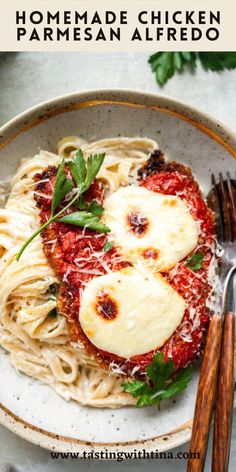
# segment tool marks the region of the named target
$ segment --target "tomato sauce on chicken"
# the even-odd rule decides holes
[[[165,360],[172,359],[176,370],[186,366],[197,358],[201,351],[208,325],[210,313],[207,303],[212,287],[208,279],[208,271],[214,255],[214,222],[211,210],[207,206],[202,196],[200,188],[194,179],[189,168],[175,162],[166,163],[161,151],[154,151],[148,161],[138,172],[138,183],[151,191],[169,195],[176,195],[186,203],[193,217],[198,223],[200,229],[197,247],[194,252],[200,251],[204,255],[202,267],[197,270],[193,270],[186,265],[190,255],[162,275],[174,289],[178,291],[188,304],[181,323],[172,335],[158,351],[164,353]],[[84,287],[92,278],[97,277],[111,271],[117,271],[130,265],[114,245],[107,253],[103,248],[107,240],[107,235],[95,231],[57,222],[54,222],[42,232],[44,251],[60,282],[57,304],[59,313],[66,317],[72,341],[82,343],[88,354],[101,363],[103,367],[112,369],[117,367],[127,374],[138,376],[143,374],[147,365],[151,363],[154,351],[127,360],[96,348],[88,339],[81,328],[79,320],[80,302]],[[40,210],[40,217],[42,224],[49,219],[52,194],[57,168],[50,167],[40,174],[36,174],[35,179],[38,183],[35,199]],[[104,197],[104,186],[96,181],[85,194],[88,203],[95,199],[98,203],[102,204]],[[77,211],[75,207],[70,211]]]

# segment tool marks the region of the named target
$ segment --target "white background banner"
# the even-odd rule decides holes
[[[220,51],[236,51],[236,30],[235,26],[236,10],[236,0],[197,0],[193,1],[189,0],[99,0],[9,0],[1,4],[0,27],[0,51],[131,51],[174,51],[182,50],[195,51],[211,50]]]

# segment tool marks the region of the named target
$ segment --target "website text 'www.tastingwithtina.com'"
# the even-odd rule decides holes
[[[176,452],[170,451],[164,452],[160,452],[156,449],[155,451],[146,451],[145,449],[139,450],[134,450],[129,452],[125,451],[110,451],[106,449],[101,451],[93,451],[71,452],[50,452],[51,458],[54,459],[98,459],[115,460],[119,462],[124,460],[135,459],[146,459],[169,460],[188,460],[189,458],[196,459],[200,459],[200,452],[194,452],[183,451]]]

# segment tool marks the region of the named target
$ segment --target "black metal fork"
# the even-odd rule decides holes
[[[216,205],[214,209],[216,216],[216,222],[217,238],[219,243],[223,250],[222,256],[221,277],[222,301],[222,313],[223,319],[221,348],[216,393],[214,425],[213,449],[212,456],[212,472],[226,472],[228,469],[233,411],[234,387],[234,353],[235,331],[235,304],[234,281],[236,270],[236,206],[235,208],[236,194],[235,183],[230,177],[227,171],[225,180],[221,173],[219,176],[219,185],[216,184],[216,180],[214,174],[212,177],[212,184]]]
[[[208,203],[215,213],[217,238],[222,249],[221,272],[220,280],[221,286],[219,301],[219,308],[210,320],[205,349],[200,374],[195,408],[190,447],[190,453],[198,451],[200,455],[198,459],[190,457],[188,461],[187,472],[202,472],[204,468],[207,447],[213,408],[215,403],[214,432],[212,463],[212,472],[226,472],[228,468],[233,407],[234,367],[235,306],[234,301],[234,294],[232,288],[232,283],[236,269],[236,221],[235,200],[236,196],[234,183],[227,172],[226,179],[220,174],[218,184],[214,175],[212,175],[212,189],[208,196]]]

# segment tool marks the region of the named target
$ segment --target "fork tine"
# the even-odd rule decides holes
[[[212,193],[212,197],[210,202],[209,202],[211,207],[215,214],[218,238],[222,241],[224,236],[223,224],[222,215],[222,211],[220,202],[220,198],[218,186],[217,187],[215,176],[214,174],[211,175]]]
[[[230,204],[229,201],[227,187],[225,187],[225,182],[223,178],[222,173],[220,173],[219,176],[219,187],[221,198],[222,211],[223,229],[223,240],[226,241],[232,241],[233,237],[231,226]]]
[[[233,189],[233,185],[232,181],[230,177],[230,173],[228,172],[226,173],[229,199],[230,209],[231,213],[232,229],[233,236],[232,240],[235,239],[236,239],[236,215],[235,198]]]

